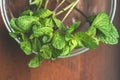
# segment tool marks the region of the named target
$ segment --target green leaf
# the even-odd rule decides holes
[[[93,26],[99,30],[104,34],[109,34],[109,32],[111,29],[109,26],[110,22],[109,17],[106,13],[99,13],[96,17],[92,24],[92,26]]]
[[[43,62],[43,58],[38,54],[32,59],[31,59],[28,65],[30,68],[35,68],[39,67],[42,62]]]
[[[40,55],[45,59],[51,59],[52,54],[52,50],[50,46],[51,45],[43,45],[41,49],[40,50]]]
[[[32,49],[30,41],[26,40],[21,42],[20,43],[20,48],[24,51],[26,55],[28,55],[32,54]]]
[[[118,36],[119,38],[118,32],[115,27],[110,21],[109,16],[105,13],[99,13],[94,20],[90,27],[86,33],[89,35],[96,36],[97,34],[97,38],[101,41],[107,44],[117,44],[118,42]]]
[[[42,27],[49,27],[53,28],[54,26],[54,24],[52,18],[43,18],[45,19],[41,18],[40,21],[40,22],[42,25]]]
[[[80,21],[78,21],[74,23],[67,29],[68,30],[65,32],[69,33],[73,33],[71,32],[75,31],[75,29],[77,29],[80,25]]]
[[[77,32],[75,35],[75,36],[77,40],[78,42],[78,40],[81,41],[82,44],[86,47],[91,49],[95,49],[98,45],[99,44],[97,39],[92,37],[87,34],[83,32]]]
[[[90,36],[94,36],[93,37],[96,35],[96,31],[97,31],[95,27],[91,26],[90,26],[86,32],[84,32]]]
[[[94,20],[92,24],[92,26],[96,27],[96,28],[100,26],[103,27],[101,26],[106,26],[106,28],[108,24],[109,26],[109,21],[110,23],[109,18],[109,17],[106,13],[102,12],[103,13],[99,13]]]
[[[34,16],[38,16],[40,18],[46,18],[52,15],[54,13],[48,9],[40,9],[34,12]]]
[[[110,29],[111,35],[111,36],[115,38],[119,38],[119,34],[115,26],[111,23],[110,22],[111,31]]]
[[[104,33],[109,32],[110,29],[108,25],[109,25],[110,22],[109,17],[106,13],[102,12],[103,13],[100,13],[96,16],[94,20],[86,32],[87,34],[91,36],[95,36],[96,34],[96,29],[98,29]]]
[[[108,32],[102,33],[104,32],[98,31],[97,36],[98,39],[103,42],[107,44],[111,44],[111,45],[119,43],[118,42],[119,35],[117,30],[113,24],[111,22],[109,26],[110,29],[112,29]]]
[[[58,28],[59,29],[65,31],[66,29],[66,28],[62,22],[58,19],[54,17],[53,19],[55,23]]]
[[[16,22],[17,18],[12,18],[10,21],[10,27],[16,31],[21,32],[22,31],[16,24]]]
[[[72,38],[69,42],[69,49],[70,51],[74,49],[76,46],[77,48],[77,44],[78,44],[77,40],[73,38],[73,40]]]
[[[39,37],[45,35],[49,36],[49,39],[51,39],[53,35],[53,29],[48,27],[44,27],[34,26],[33,29],[33,33],[30,38],[31,38],[31,39],[35,37]]]
[[[30,1],[30,5],[34,5],[38,7],[40,7],[42,4],[43,0],[30,0],[29,3]]]
[[[39,39],[37,38],[33,38],[35,39],[32,39],[31,43],[32,41],[32,51],[36,52],[40,52],[39,51],[41,47],[41,43]]]
[[[59,50],[61,49],[57,49],[52,46],[51,47],[52,51],[52,55],[51,60],[55,60],[60,56],[63,51],[63,49]]]
[[[63,49],[61,54],[59,55],[62,56],[66,56],[70,53],[70,49],[69,46],[65,46]]]
[[[42,42],[45,43],[50,42],[51,38],[50,40],[48,35],[47,37],[46,35],[42,37]]]
[[[10,32],[9,34],[13,39],[14,37],[14,39],[19,37],[20,35],[20,33],[14,32]]]
[[[65,36],[65,40],[68,41],[74,38],[73,34],[68,33],[66,32]]]
[[[61,49],[65,47],[65,42],[66,44],[65,39],[64,35],[62,35],[59,31],[58,33],[57,30],[54,34],[52,44],[56,49]]]
[[[21,37],[22,42],[23,41],[28,40],[28,38],[26,34],[22,33],[20,33]]]
[[[22,12],[21,15],[22,16],[26,16],[24,15],[28,16],[32,16],[33,15],[33,11],[31,10],[26,10]]]
[[[21,32],[26,32],[30,31],[33,23],[39,21],[39,18],[38,17],[30,16],[19,16],[21,17],[17,18],[16,23],[18,27],[23,31]]]

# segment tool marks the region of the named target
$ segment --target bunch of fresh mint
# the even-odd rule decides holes
[[[81,22],[79,21],[74,22],[68,29],[66,26],[64,26],[63,22],[70,13],[75,7],[79,0],[75,0],[62,10],[58,12],[56,12],[57,10],[66,0],[62,0],[58,6],[54,11],[52,11],[49,9],[47,7],[49,0],[32,0],[34,1],[30,1],[30,5],[33,6],[34,6],[34,10],[27,10],[21,13],[21,15],[17,18],[12,18],[10,22],[11,28],[15,31],[11,32],[10,31],[10,36],[16,39],[16,38],[19,39],[20,43],[20,48],[24,51],[26,55],[31,55],[33,52],[36,53],[33,59],[31,59],[28,65],[33,68],[37,67],[41,64],[43,60],[48,59],[54,60],[60,56],[68,56],[73,49],[78,48],[86,47],[87,48],[94,49],[98,46],[100,41],[107,44],[117,44],[119,36],[117,31],[113,24],[110,22],[109,17],[106,13],[103,12],[99,13],[96,15],[88,17],[87,20],[90,24],[89,28],[84,32],[75,32],[75,30],[79,27]],[[56,17],[58,15],[64,12],[64,11],[68,11],[66,15],[64,17],[62,21]]]

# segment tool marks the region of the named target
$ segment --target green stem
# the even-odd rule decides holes
[[[77,4],[79,1],[80,0],[75,0],[77,1],[73,2],[74,4],[73,5],[69,10],[65,16],[62,21],[63,22],[68,16]]]
[[[74,4],[74,2],[68,5],[68,6],[64,8],[60,11],[55,14],[56,16],[59,15],[64,12],[71,8]]]
[[[50,0],[46,0],[46,2],[44,8],[46,9],[48,5],[49,1]]]

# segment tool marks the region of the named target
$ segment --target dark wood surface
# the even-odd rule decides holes
[[[44,62],[39,68],[33,69],[28,68],[27,64],[31,56],[26,56],[20,49],[18,44],[14,40],[9,37],[7,29],[6,29],[1,16],[0,14],[0,80],[120,80],[119,74],[120,70],[120,64],[119,60],[120,54],[120,44],[112,46],[107,46],[109,45],[102,44],[95,50],[91,50],[85,53],[74,57],[63,59],[59,59],[55,61],[44,61]],[[118,6],[114,23],[117,27],[120,33],[120,11],[119,7],[120,3],[120,0],[118,0]]]

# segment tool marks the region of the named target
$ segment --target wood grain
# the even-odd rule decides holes
[[[50,61],[46,60],[39,68],[33,69],[28,68],[27,64],[31,56],[27,56],[20,50],[19,46],[14,40],[9,37],[7,29],[6,29],[1,17],[0,15],[0,80],[120,80],[119,74],[120,70],[119,59],[120,55],[119,52],[120,44],[112,46],[110,46],[102,44],[95,50],[91,50],[85,53],[74,57],[63,59],[59,59],[55,61]],[[117,8],[117,13],[114,22],[120,32],[120,14],[120,9]],[[118,4],[120,4],[120,0],[118,2]]]

